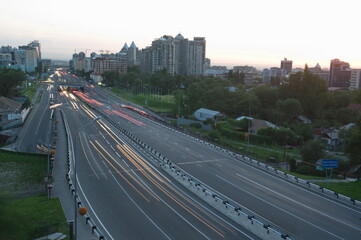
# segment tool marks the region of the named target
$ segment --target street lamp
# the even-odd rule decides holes
[[[86,124],[80,127],[76,132],[76,134],[74,140],[74,146],[73,150],[74,160],[74,240],[78,239],[77,238],[77,176],[76,178],[77,173],[77,169],[76,152],[76,139],[80,131],[81,130],[85,128],[87,126],[95,121],[99,120],[101,117],[102,116],[98,116],[96,117]]]

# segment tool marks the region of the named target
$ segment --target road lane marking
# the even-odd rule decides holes
[[[251,193],[250,192],[243,189],[229,181],[223,178],[218,175],[215,176],[217,177],[231,185],[236,188],[240,190],[245,192],[250,195],[265,203],[270,205],[275,208],[292,216],[312,226],[337,238],[340,239],[344,240],[344,238],[338,236],[326,230],[299,217],[269,202]]]
[[[111,175],[114,179],[118,185],[123,191],[127,196],[140,211],[158,230],[168,239],[172,239],[154,222],[145,212],[136,202],[128,193],[122,186],[115,177],[112,173],[110,173]]]
[[[291,198],[281,194],[269,188],[262,185],[237,173],[236,175],[239,177],[244,179],[250,182],[267,190],[286,199],[304,207],[319,214],[329,218],[342,224],[347,225],[347,226],[357,230],[361,230],[358,228],[356,228],[334,218],[326,214],[308,206],[295,200]]]
[[[77,175],[76,176],[78,185],[84,197],[86,202],[87,202],[87,204],[90,208],[92,212],[95,216],[95,217],[103,228],[110,238],[110,239],[114,240],[114,239],[107,229],[105,227],[99,218],[89,201],[85,194],[83,190],[80,182]]]

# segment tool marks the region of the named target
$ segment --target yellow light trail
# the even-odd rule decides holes
[[[135,159],[131,159],[129,155],[123,150],[121,148],[118,144],[117,147],[124,155],[129,160],[139,169],[141,169],[140,172],[156,187],[172,200],[186,211],[212,230],[222,237],[224,237],[224,232],[215,226],[203,217],[198,214],[192,209],[186,205],[178,199],[171,193],[156,181],[139,166],[134,160]]]
[[[181,207],[205,225],[211,229],[219,235],[224,238],[224,232],[215,226],[202,216],[197,213],[178,199],[171,193],[161,185],[158,183],[160,182],[165,184],[173,191],[183,199],[190,204],[198,209],[212,219],[217,222],[224,227],[230,229],[217,219],[195,203],[181,193],[176,189],[166,182],[157,174],[151,169],[150,164],[139,156],[118,137],[102,120],[97,120],[99,126],[116,142],[116,146],[129,161],[156,187]],[[146,191],[158,201],[160,200],[142,184],[136,179],[125,169],[96,141],[100,148],[102,148],[113,161],[136,182]],[[118,174],[140,194],[144,198],[149,202],[150,202],[139,190],[124,177],[121,173],[100,151],[91,141],[91,143],[94,147]],[[84,109],[88,115],[95,119],[96,115],[90,111],[86,109]],[[149,171],[152,176],[149,175],[145,170]],[[153,179],[156,178],[157,180]]]
[[[129,173],[129,171],[128,171],[111,156],[99,143],[100,142],[95,141],[102,150],[107,153],[107,154],[122,170],[124,172],[130,177],[143,189],[150,195],[158,201],[159,201],[158,197],[156,196],[151,192],[147,188],[131,175]],[[124,177],[124,176],[106,157],[90,140],[91,143],[98,152],[109,164],[129,185],[133,187],[133,189],[139,193],[147,202],[151,202],[150,201],[149,199],[145,197],[145,195],[138,190],[128,179]]]

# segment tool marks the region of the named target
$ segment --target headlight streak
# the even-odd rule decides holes
[[[163,183],[180,197],[216,222],[218,222],[222,226],[230,230],[229,227],[224,224],[217,219],[207,211],[199,206],[181,193],[176,189],[166,182],[156,173],[150,168],[150,163],[146,161],[132,150],[126,143],[119,138],[115,132],[106,125],[103,120],[97,120],[99,126],[114,140],[117,145],[116,146],[129,161],[156,187],[167,196],[182,208],[220,236],[224,238],[224,232],[195,211],[180,200],[173,194],[168,190],[163,187],[159,182]],[[145,190],[158,201],[160,201],[157,196],[154,195],[148,187],[148,186],[141,183],[136,179],[121,165],[96,141],[95,141],[98,145],[122,170],[122,171],[126,173]],[[144,198],[149,202],[150,202],[137,188],[124,177],[121,173],[104,155],[94,144],[91,140],[90,142],[97,151],[109,164],[114,170]],[[95,114],[88,110],[85,110],[90,116],[94,118]]]
[[[80,138],[80,142],[86,159],[91,168],[98,179],[99,181],[100,179],[98,175],[92,165],[87,154],[87,151],[85,151],[85,146],[83,145],[86,145],[87,149],[91,150],[90,149],[89,145],[87,141],[82,140],[82,138]],[[94,159],[96,159],[93,154],[92,151],[89,151],[93,160],[93,161],[99,169],[102,174],[105,178],[105,179],[109,179],[108,178],[104,172],[103,172],[101,167],[99,163]],[[83,138],[86,138],[85,133],[83,133]]]
[[[224,237],[224,232],[215,226],[202,216],[198,214],[192,209],[186,205],[178,199],[170,192],[166,189],[146,172],[145,170],[146,170],[150,169],[148,168],[143,169],[123,150],[118,144],[117,147],[123,154],[127,159],[133,163],[142,174],[162,192],[177,204],[205,225],[222,237]],[[169,187],[168,183],[164,183]],[[139,161],[143,161],[141,160],[139,159]],[[179,192],[178,195],[180,195]]]
[[[130,185],[134,190],[148,202],[150,202],[150,200],[142,193],[126,178],[125,177],[108,159],[95,145],[91,140],[90,142],[97,151],[103,158],[103,159],[107,161],[110,166]],[[124,172],[136,182],[142,188],[152,196],[158,201],[160,200],[152,193],[142,184],[130,174],[129,175],[129,171],[128,171],[112,157],[97,141],[95,141],[100,148],[105,152],[106,152],[109,157],[121,168],[123,172]]]
[[[161,182],[167,185],[167,187],[173,191],[179,196],[187,202],[215,221],[217,222],[225,228],[234,233],[235,235],[235,232],[230,228],[226,225],[221,222],[211,214],[203,208],[199,207],[200,206],[193,201],[192,201],[186,196],[182,193],[173,187],[172,185],[160,178],[159,174],[156,173],[152,170],[149,162],[144,160],[141,156],[139,156],[130,148],[125,144],[121,145],[123,146],[117,146],[117,147],[123,154],[125,156],[136,166],[138,170],[140,170],[143,174],[144,170],[148,170],[152,176],[156,178]],[[120,148],[120,147],[125,150],[135,159],[139,161],[136,161],[143,166],[142,167],[130,160]],[[147,175],[150,177],[148,174]]]

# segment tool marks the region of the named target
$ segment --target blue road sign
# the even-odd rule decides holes
[[[338,160],[336,159],[323,159],[322,162],[322,168],[338,168]]]

